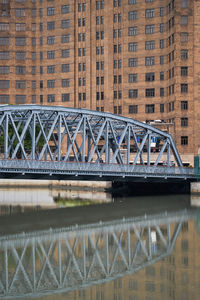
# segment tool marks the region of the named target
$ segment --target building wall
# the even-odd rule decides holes
[[[200,49],[199,30],[199,18],[200,10],[198,1],[190,0],[179,0],[175,1],[157,0],[96,1],[92,0],[42,1],[20,0],[1,0],[0,9],[0,38],[9,37],[9,42],[4,39],[0,39],[0,67],[9,66],[10,69],[0,69],[0,103],[20,104],[31,103],[54,105],[60,105],[106,111],[131,117],[143,121],[162,120],[173,125],[172,133],[181,154],[189,160],[193,161],[193,155],[197,154],[199,145],[199,121],[200,117],[199,96],[199,53]],[[27,38],[25,42],[17,37]]]

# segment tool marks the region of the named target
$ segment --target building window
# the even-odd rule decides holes
[[[136,42],[132,43],[130,43],[128,44],[128,48],[129,52],[136,52],[138,49],[138,43]]]
[[[163,17],[164,15],[164,7],[160,7],[160,17]]]
[[[9,74],[10,72],[10,67],[8,66],[0,66],[0,74],[4,74],[2,75],[6,74]]]
[[[55,22],[53,21],[49,22],[47,22],[47,30],[54,30],[55,28]]]
[[[130,11],[128,14],[128,19],[131,20],[136,20],[138,17],[138,12],[136,11]]]
[[[61,23],[61,28],[65,29],[63,28],[69,28],[70,26],[70,20],[68,19],[64,20],[62,20]]]
[[[2,23],[1,21],[0,26],[0,31],[9,31],[10,28],[9,23],[3,23],[5,22]]]
[[[188,101],[181,101],[181,110],[188,110]]]
[[[128,35],[131,36],[136,36],[138,33],[138,27],[136,26],[132,27],[129,27],[128,30]]]
[[[47,80],[47,88],[55,88],[55,80]]]
[[[9,104],[10,100],[10,96],[8,95],[1,94],[0,97],[0,104]]]
[[[155,73],[153,72],[149,72],[151,73],[146,73],[145,76],[145,81],[150,82],[154,81],[155,79]]]
[[[155,49],[155,41],[146,41],[145,44],[145,50],[151,50]]]
[[[14,96],[16,97],[16,104],[25,104],[26,102],[26,95],[18,95]]]
[[[18,80],[15,82],[15,85],[16,89],[25,89],[26,87],[26,81]]]
[[[25,9],[21,8],[17,8],[19,9],[16,9],[15,13],[16,11],[16,17],[25,17]]]
[[[49,65],[51,66],[47,66],[47,73],[49,74],[51,74],[55,73],[55,65]]]
[[[188,0],[181,0],[181,8],[187,8],[188,6]]]
[[[182,118],[181,119],[181,127],[188,127],[188,118],[184,117]]]
[[[62,35],[61,40],[62,43],[69,43],[70,38],[69,34],[65,35]]]
[[[8,46],[9,44],[9,37],[0,37],[0,45],[3,46]]]
[[[71,65],[67,64],[62,64],[62,72],[69,72],[69,66]]]
[[[180,33],[181,41],[182,43],[187,42],[188,42],[188,33],[186,32],[182,32]]]
[[[47,97],[47,102],[55,102],[55,94],[48,94]]]
[[[164,63],[164,56],[160,56],[160,64],[163,65]]]
[[[16,31],[26,31],[26,23],[16,23],[15,26]]]
[[[147,104],[145,107],[145,112],[148,113],[154,113],[155,111],[155,105],[153,104]]]
[[[160,112],[163,113],[164,113],[164,104],[160,104]]]
[[[145,28],[145,34],[154,34],[155,29],[155,25],[151,25],[153,24],[149,25],[146,25]]]
[[[184,49],[182,49],[181,52],[181,59],[183,60],[187,60],[188,58],[188,50]]]
[[[40,7],[39,12],[40,17],[44,16],[43,15],[43,9],[41,8]]]
[[[36,95],[32,95],[32,104],[35,104],[36,102]]]
[[[61,8],[61,13],[64,14],[65,14],[70,12],[70,5],[62,5]]]
[[[145,92],[146,97],[155,97],[155,88],[149,88],[151,89],[146,89]]]
[[[11,81],[7,80],[0,80],[0,89],[8,89],[9,87],[9,82]]]
[[[129,74],[129,83],[133,83],[137,82],[138,77],[136,73],[134,74]]]
[[[188,67],[181,67],[181,76],[187,76],[188,74]]]
[[[47,16],[51,16],[54,15],[55,11],[55,8],[53,7],[48,7],[47,10]]]
[[[183,25],[187,25],[188,23],[188,16],[184,16],[186,15],[182,16],[181,17],[180,24]]]
[[[36,81],[34,81],[36,80],[32,81],[32,89],[36,89]]]
[[[138,105],[129,105],[129,114],[137,114],[138,112]]]
[[[138,58],[129,58],[129,67],[137,67],[138,63]]]
[[[48,45],[52,45],[55,44],[55,36],[48,36],[47,39],[47,43]]]
[[[26,37],[16,37],[15,40],[15,45],[18,46],[25,46],[26,44]]]
[[[145,17],[148,18],[154,18],[155,14],[154,9],[146,9],[145,12]]]
[[[40,95],[40,103],[43,103],[43,95]]]
[[[137,114],[138,112],[138,106],[136,105],[129,105],[129,114]]]
[[[27,74],[26,73],[26,67],[24,66],[16,66],[16,74],[21,75]]]
[[[9,51],[0,51],[0,60],[9,60],[10,59],[10,55]]]
[[[164,47],[164,39],[161,39],[160,42],[160,49],[163,49]]]
[[[62,102],[66,102],[70,101],[70,94],[69,93],[65,93],[63,94],[62,95]]]
[[[137,4],[138,2],[138,0],[128,0],[129,5]]]
[[[65,58],[70,57],[70,49],[63,49],[62,52],[62,58]]]
[[[181,84],[181,93],[188,93],[188,84]]]
[[[164,95],[164,88],[160,88],[160,97],[163,97]]]
[[[160,79],[161,81],[164,80],[164,72],[160,72]]]
[[[66,78],[68,79],[62,79],[62,87],[69,87],[70,85],[70,79]]]
[[[137,98],[138,96],[138,90],[136,89],[130,89],[129,92],[129,98]]]
[[[181,136],[181,145],[188,145],[188,136]]]
[[[160,33],[163,33],[164,31],[164,23],[161,23],[160,26]]]
[[[147,66],[151,66],[155,64],[155,60],[154,56],[150,56],[152,57],[145,57],[145,65]]]

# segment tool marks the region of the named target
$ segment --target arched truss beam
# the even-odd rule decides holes
[[[43,161],[45,160],[58,161],[93,162],[103,161],[106,163],[129,164],[133,164],[133,169],[136,164],[144,164],[144,153],[146,156],[147,165],[151,165],[151,147],[152,139],[156,140],[156,144],[160,152],[154,153],[154,165],[157,166],[162,159],[163,152],[167,152],[167,163],[169,166],[173,155],[173,160],[177,166],[182,167],[182,162],[171,135],[147,124],[128,118],[107,113],[92,111],[84,109],[79,109],[50,106],[24,105],[18,106],[0,106],[0,143],[1,151],[4,159],[13,159],[22,158],[26,160],[36,160]]]
[[[1,299],[10,299],[39,297],[48,294],[67,292],[77,289],[89,287],[96,284],[101,284],[129,274],[133,274],[141,269],[153,264],[171,254],[173,250],[183,222],[188,220],[193,216],[185,211],[159,215],[141,217],[119,220],[98,224],[75,226],[67,228],[34,232],[1,237],[0,242],[0,295]]]

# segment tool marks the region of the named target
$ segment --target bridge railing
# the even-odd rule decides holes
[[[14,172],[18,173],[22,172],[29,173],[34,173],[63,174],[85,175],[110,176],[135,176],[139,175],[144,176],[162,176],[185,177],[191,177],[195,176],[194,168],[180,167],[156,166],[139,165],[111,164],[94,162],[92,163],[84,163],[57,161],[49,161],[27,160],[13,160],[9,159],[7,160],[0,160],[0,172]]]

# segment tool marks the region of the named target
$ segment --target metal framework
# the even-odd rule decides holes
[[[174,247],[183,222],[189,220],[191,217],[190,213],[185,210],[179,212],[160,215],[147,216],[120,220],[110,222],[87,225],[76,226],[65,228],[6,236],[0,238],[0,299],[9,299],[38,297],[47,294],[65,292],[90,286],[103,283],[138,271],[143,268],[154,263],[171,254]]]
[[[63,175],[66,174],[74,176],[83,175],[93,176],[95,174],[102,178],[102,171],[104,176],[135,176],[134,173],[149,174],[157,174],[161,173],[161,177],[172,174],[172,176],[186,177],[194,175],[183,169],[182,162],[171,135],[161,131],[147,124],[132,119],[101,112],[61,107],[28,105],[10,106],[0,106],[0,174],[12,172],[15,173],[29,173],[52,174],[52,172]],[[151,156],[151,147],[152,139],[156,139],[157,147],[159,151],[153,154],[155,159],[152,167]],[[165,171],[158,166],[162,162],[164,153],[167,158]],[[170,164],[172,159],[176,165],[178,172],[173,171]],[[103,162],[104,165],[98,168]],[[70,174],[70,170],[75,171]]]

